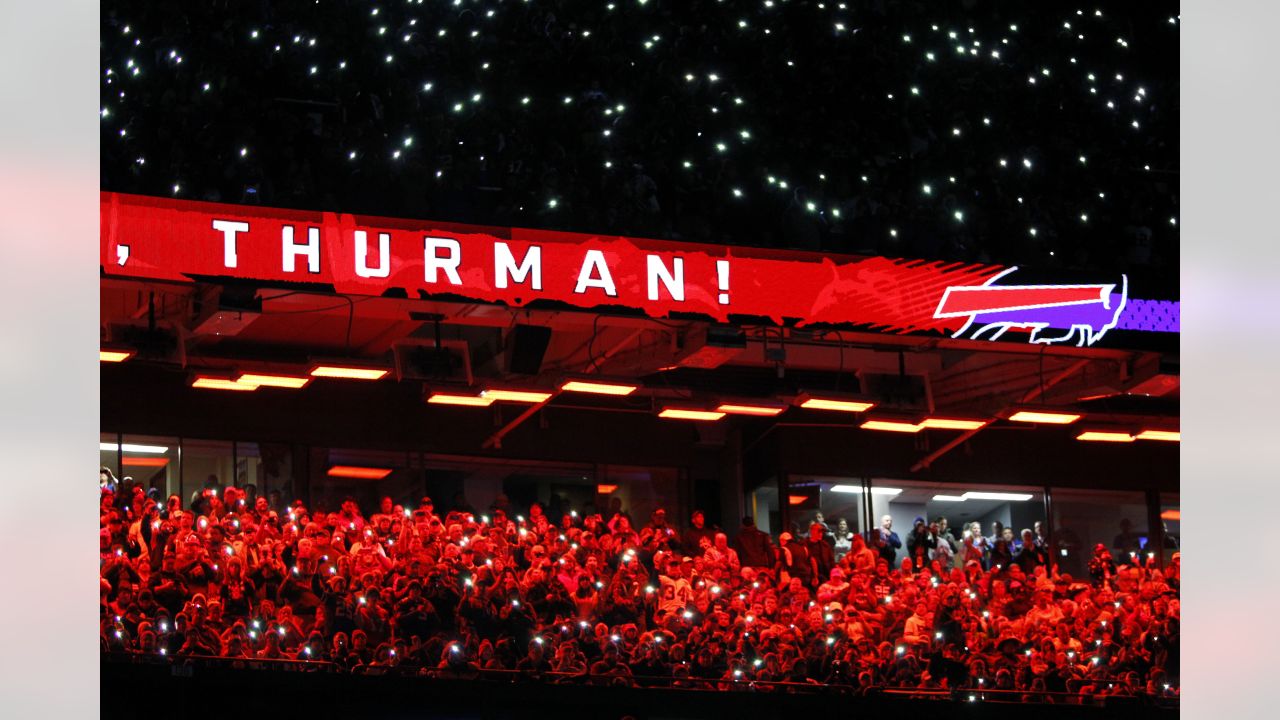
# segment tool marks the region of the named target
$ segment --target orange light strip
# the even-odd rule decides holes
[[[1065,413],[1059,413],[1035,411],[1019,411],[1009,417],[1009,421],[1020,422],[1051,424],[1069,424],[1081,419],[1081,414]]]
[[[390,370],[383,368],[362,367],[331,365],[317,365],[309,372],[312,377],[319,377],[362,380],[380,380],[388,374]]]
[[[387,477],[393,469],[353,466],[335,465],[328,469],[327,474],[332,477],[339,477],[359,479],[371,479],[375,480]]]
[[[620,396],[629,395],[639,389],[639,385],[632,385],[613,383],[570,380],[561,385],[560,390],[565,391]]]
[[[1175,521],[1180,521],[1180,509],[1170,509],[1161,511],[1160,518],[1164,520]]]
[[[805,400],[800,406],[801,408],[849,412],[863,412],[874,407],[874,403],[868,402],[841,400],[811,397]]]
[[[427,400],[428,403],[435,404],[480,407],[486,407],[490,405],[494,402],[494,398],[475,395],[463,395],[437,392],[432,394]]]
[[[667,407],[662,409],[658,414],[659,418],[680,419],[698,421],[717,421],[725,416],[724,412],[716,411],[682,408]]]
[[[1076,439],[1081,441],[1112,442],[1126,443],[1135,441],[1134,436],[1123,432],[1093,431],[1086,431],[1078,435]]]
[[[1180,442],[1180,431],[1148,430],[1144,430],[1137,435],[1135,439],[1146,440],[1152,440],[1176,442]]]
[[[480,396],[496,401],[526,403],[534,404],[544,402],[552,397],[552,393],[539,391],[526,391],[503,389],[489,389],[482,392]]]
[[[991,421],[972,419],[940,418],[928,418],[922,421],[921,425],[923,428],[934,429],[961,430],[977,430],[987,425]]]
[[[168,464],[168,458],[164,457],[135,457],[125,456],[121,463],[126,466],[153,467],[163,467]]]
[[[250,373],[243,373],[236,378],[236,383],[260,386],[294,389],[299,389],[308,385],[312,378],[306,377]]]
[[[125,361],[134,356],[134,351],[114,350],[100,349],[100,362],[109,362],[116,363]]]
[[[737,415],[762,416],[775,416],[783,412],[786,408],[779,406],[768,406],[728,403],[724,403],[718,406],[716,410],[723,413]]]
[[[800,505],[804,503],[809,500],[809,497],[805,495],[789,495],[788,497],[790,505]]]
[[[190,385],[194,388],[223,390],[236,391],[253,391],[259,387],[254,384],[242,383],[221,377],[201,376],[197,376]]]
[[[603,495],[607,495],[616,491],[619,486],[615,484],[597,484],[597,493]]]
[[[896,421],[878,420],[869,420],[861,424],[861,429],[875,430],[905,433],[915,433],[919,432],[923,429],[923,425]]]

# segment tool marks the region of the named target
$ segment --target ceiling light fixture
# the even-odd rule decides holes
[[[291,376],[255,373],[242,373],[236,379],[236,383],[251,385],[295,389],[299,389],[308,385],[313,378],[300,376]]]
[[[716,410],[723,413],[734,415],[763,416],[775,416],[785,411],[785,406],[779,405],[760,404],[753,402],[728,402],[717,405]]]
[[[990,423],[990,420],[937,417],[935,418],[927,418],[921,422],[921,427],[929,429],[964,430],[975,430],[980,429]]]
[[[629,395],[639,389],[639,385],[632,383],[597,381],[575,380],[567,380],[559,387],[563,391],[618,396],[624,396]]]
[[[370,365],[362,365],[342,363],[319,363],[312,366],[309,374],[314,377],[319,377],[356,380],[374,381],[382,379],[391,371],[387,368]]]
[[[137,353],[133,350],[120,348],[108,348],[104,347],[100,349],[100,362],[107,362],[116,363],[123,362],[133,357]]]
[[[1135,440],[1134,436],[1126,432],[1112,431],[1085,431],[1077,435],[1076,439],[1081,441],[1129,443]]]
[[[531,391],[508,389],[489,388],[480,393],[481,397],[490,399],[494,401],[526,403],[535,404],[544,402],[551,398],[554,393],[542,391]]]
[[[1026,410],[1016,412],[1009,416],[1009,421],[1031,423],[1054,424],[1070,424],[1080,419],[1083,415],[1076,413],[1059,413],[1044,411],[1035,411]]]
[[[479,395],[469,395],[457,393],[441,392],[433,392],[428,398],[426,403],[433,404],[478,407],[486,407],[492,404],[496,400],[492,397],[487,397]]]
[[[1018,502],[1031,500],[1034,496],[1027,493],[993,492],[979,491],[970,491],[963,494],[963,498],[967,500],[987,500],[1018,501]]]
[[[118,449],[124,452],[151,454],[162,454],[167,453],[168,447],[162,446],[126,443],[119,445],[115,443],[100,442],[100,450],[106,452],[114,452]]]
[[[848,395],[825,394],[819,395],[803,393],[796,397],[796,402],[801,408],[847,412],[864,412],[875,406],[874,402],[854,396]]]
[[[864,421],[860,426],[862,429],[904,433],[918,433],[923,429],[923,425],[899,421],[894,421],[878,419]]]
[[[206,375],[197,375],[191,383],[191,387],[202,389],[210,389],[234,391],[253,391],[257,389],[259,385],[248,383],[241,383],[230,379],[226,377],[222,377]]]
[[[716,421],[724,417],[726,413],[719,411],[712,411],[703,409],[672,407],[665,407],[658,414],[659,418],[692,420],[695,421]]]
[[[135,457],[125,456],[122,460],[123,466],[148,467],[163,467],[167,465],[169,461],[167,457]]]
[[[385,478],[392,472],[392,469],[384,468],[336,465],[328,469],[327,474],[332,477],[378,480]]]

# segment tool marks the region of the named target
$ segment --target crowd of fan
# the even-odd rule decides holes
[[[273,3],[131,3],[121,0],[104,5],[102,32],[102,187],[109,190],[193,199],[735,244],[1001,263],[1144,276],[1143,286],[1177,293],[1177,5],[1142,4],[1045,12],[1030,6],[966,6],[961,14],[926,2],[762,2],[751,7],[708,0],[599,3],[523,2],[327,2],[290,9]]]
[[[155,493],[129,485],[104,484],[101,494],[101,641],[104,652],[175,658],[195,656],[325,663],[327,669],[369,673],[418,673],[446,678],[533,677],[555,682],[781,691],[802,685],[839,685],[854,693],[886,687],[945,690],[1041,702],[1087,702],[1098,696],[1176,697],[1179,671],[1179,556],[1166,566],[1098,546],[1086,578],[1073,578],[1052,567],[1044,539],[1025,529],[1018,538],[986,538],[974,523],[957,539],[942,520],[929,524],[921,517],[903,540],[888,519],[865,535],[851,532],[843,519],[832,528],[818,518],[802,538],[783,532],[778,546],[747,517],[732,542],[695,510],[689,528],[674,527],[660,508],[640,527],[627,514],[550,517],[535,503],[524,517],[500,505],[481,516],[456,511],[438,513],[429,497],[408,509],[386,497],[367,518],[350,498],[334,511],[309,510],[301,502],[279,507],[234,487],[205,489],[187,509],[176,494],[159,504]]]

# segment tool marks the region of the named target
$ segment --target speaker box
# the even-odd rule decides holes
[[[551,337],[551,328],[544,326],[522,325],[517,324],[514,329],[508,364],[508,371],[513,374],[535,375],[539,373],[542,362]]]

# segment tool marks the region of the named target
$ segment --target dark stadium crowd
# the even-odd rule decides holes
[[[107,2],[102,11],[101,79],[102,189],[167,197],[694,241],[996,263],[1109,276],[1126,271],[1147,293],[1176,295],[1178,258],[1178,12],[1175,2],[1047,8],[1014,3],[947,5],[926,2],[764,0],[747,5],[708,0],[577,3],[479,0],[243,4],[220,1],[196,3]]]
[[[218,657],[224,662],[288,662],[333,672],[782,692],[823,685],[861,694],[899,688],[1029,702],[1090,703],[1109,695],[1171,700],[1179,694],[1179,554],[1170,563],[1097,545],[1084,578],[1059,572],[1038,522],[1035,529],[996,528],[989,538],[974,522],[953,533],[943,518],[920,518],[900,537],[888,517],[867,532],[851,533],[847,519],[807,518],[803,530],[772,537],[747,517],[731,534],[709,524],[700,510],[680,524],[658,508],[648,518],[578,513],[549,518],[539,504],[513,508],[502,497],[483,514],[438,508],[428,496],[407,507],[386,496],[368,515],[349,497],[333,510],[256,495],[252,488],[207,486],[188,501],[113,478],[104,468],[100,482],[101,642],[103,653],[172,662]]]

